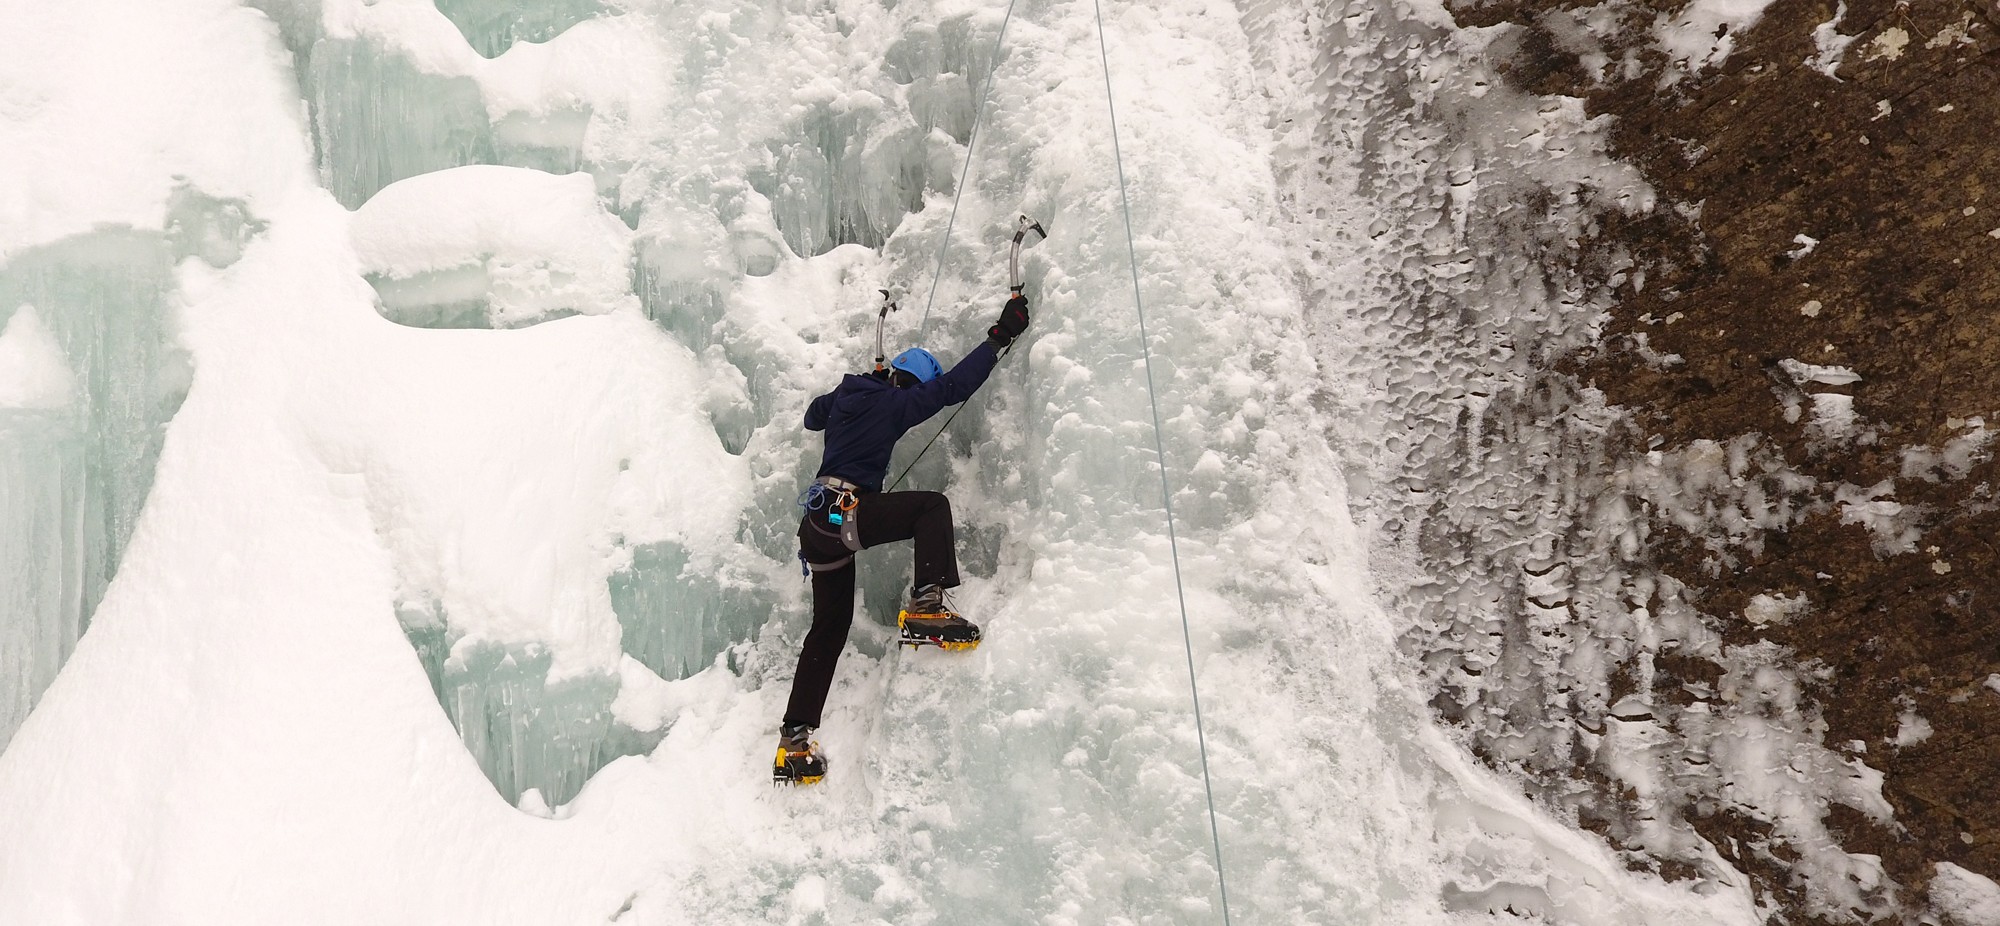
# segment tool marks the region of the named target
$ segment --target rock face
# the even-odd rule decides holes
[[[2000,427],[2000,3],[1983,0],[1774,0],[1751,25],[1715,24],[1728,54],[1709,66],[1674,58],[1662,31],[1717,3],[1662,0],[1455,2],[1459,25],[1495,27],[1509,80],[1526,92],[1583,97],[1592,115],[1614,115],[1613,152],[1642,169],[1661,200],[1648,216],[1607,216],[1591,252],[1619,258],[1583,262],[1617,295],[1597,346],[1567,358],[1560,374],[1630,415],[1612,447],[1632,464],[1714,457],[1708,490],[1734,503],[1701,503],[1693,480],[1633,508],[1648,539],[1640,555],[1719,638],[1699,646],[1656,646],[1628,672],[1614,701],[1664,705],[1666,736],[1688,743],[1687,705],[1729,701],[1730,653],[1760,652],[1801,686],[1791,713],[1867,787],[1877,771],[1890,818],[1865,799],[1827,801],[1820,822],[1830,845],[1790,832],[1726,773],[1708,786],[1690,786],[1674,815],[1754,878],[1776,921],[1957,923],[1952,905],[1928,891],[1940,863],[2000,879],[2000,508],[1988,427]],[[1648,793],[1581,751],[1576,760],[1512,762],[1554,793],[1590,793],[1578,815],[1669,877],[1699,870],[1698,855],[1644,835],[1661,816]],[[1879,873],[1838,865],[1852,883],[1831,889],[1811,859],[1880,856]],[[1576,711],[1586,728],[1637,710]],[[1489,729],[1474,737],[1491,751],[1507,731]]]

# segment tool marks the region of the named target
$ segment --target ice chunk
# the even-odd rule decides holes
[[[1788,623],[1808,608],[1810,603],[1805,595],[1801,593],[1793,596],[1761,594],[1753,596],[1743,611],[1744,617],[1753,624],[1762,625]]]
[[[1854,434],[1856,419],[1853,396],[1833,393],[1815,393],[1810,396],[1812,403],[1812,414],[1807,427],[1808,434],[1818,440],[1837,441],[1847,439]]]
[[[556,175],[526,168],[470,166],[424,174],[386,186],[355,212],[350,233],[362,268],[382,298],[384,313],[393,320],[429,327],[515,327],[569,314],[599,314],[638,303],[631,293],[631,230],[600,205],[592,177],[582,173]]]
[[[1880,556],[1886,556],[1914,552],[1920,533],[1914,523],[1921,512],[1884,497],[1895,494],[1893,480],[1886,480],[1867,488],[1844,484],[1836,490],[1836,501],[1839,506],[1842,524],[1860,524],[1872,534],[1874,551]]]

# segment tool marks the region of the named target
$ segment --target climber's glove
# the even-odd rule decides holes
[[[1004,348],[1008,346],[1025,331],[1029,324],[1028,300],[1017,292],[1006,303],[997,321],[988,331],[988,338],[997,348]]]

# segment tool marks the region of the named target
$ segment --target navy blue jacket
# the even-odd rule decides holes
[[[806,429],[825,432],[824,452],[818,475],[838,477],[875,492],[881,490],[895,444],[909,430],[948,406],[965,401],[982,385],[997,362],[998,352],[991,342],[983,342],[948,371],[929,382],[901,389],[873,376],[848,374],[833,392],[814,398],[803,416]]]

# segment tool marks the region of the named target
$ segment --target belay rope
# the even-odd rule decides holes
[[[1162,427],[1146,328],[1129,199],[1116,120],[1113,89],[1100,0],[1092,0],[1106,93],[1107,106],[1134,292],[1134,300],[1161,481],[1162,503],[1170,545],[1202,775],[1216,869],[1220,907],[1225,926],[1231,923],[1216,809],[1199,698],[1190,625],[1171,502]],[[938,287],[961,197],[968,179],[978,130],[1015,2],[1010,0],[993,47],[994,68],[981,90],[967,144],[967,153],[936,262],[936,269],[919,328],[919,338],[925,330]],[[1022,293],[1018,257],[1025,235],[1031,229],[1046,239],[1044,228],[1022,214],[1009,252],[1010,297]],[[889,487],[893,492],[964,407],[962,403]],[[886,290],[878,324],[878,355],[882,353],[881,325],[896,307]],[[1011,343],[1002,356],[1011,351]]]
[[[1048,235],[1041,224],[1025,215],[1020,215],[1017,220],[1017,228],[1010,246],[1009,267],[1009,282],[1010,298],[1022,295],[1023,284],[1019,271],[1019,255],[1024,240],[1028,232],[1033,231],[1044,240]],[[886,491],[893,491],[911,471],[969,402],[969,395],[968,400],[959,404],[938,430],[926,442],[919,452],[889,486]],[[1002,359],[1012,351],[1011,343],[999,353]],[[891,302],[883,313],[883,317],[895,307]],[[885,300],[888,294],[884,291]]]
[[[1156,455],[1159,465],[1162,497],[1180,612],[1192,704],[1215,860],[1221,911],[1225,926],[1230,922],[1219,832],[1198,693],[1188,614],[1171,503],[1158,400],[1150,357],[1150,344],[1146,331],[1129,202],[1118,134],[1100,1],[1093,0],[1106,92],[1106,97],[1134,291],[1134,304],[1139,326],[1140,343],[1154,428]]]
[[[974,120],[968,132],[967,151],[958,184],[954,191],[953,204],[935,263],[934,277],[919,326],[919,341],[927,331],[928,316],[934,302],[960,201],[968,179],[984,108],[1000,62],[999,56],[1014,6],[1015,0],[1009,0],[1000,28],[992,47],[992,66],[985,84],[981,86],[979,98],[975,106]]]
[[[923,338],[941,279],[943,267],[963,192],[966,186],[985,106],[1000,62],[1000,54],[1016,0],[1009,0],[991,54],[992,65],[975,106],[974,120],[968,132],[967,150],[959,181],[954,191],[952,207],[935,262],[934,276],[919,325],[919,341]],[[1041,225],[1022,215],[1013,241],[1010,256],[1010,295],[1020,295],[1021,289],[1018,267],[1018,255],[1025,232],[1031,228],[1046,239],[1046,234]],[[885,491],[894,491],[963,408],[962,402]],[[887,312],[896,309],[884,290],[885,307],[880,318],[885,320]],[[1011,351],[1011,345],[1000,353],[1002,357]],[[878,355],[880,351],[880,327],[878,323]]]

